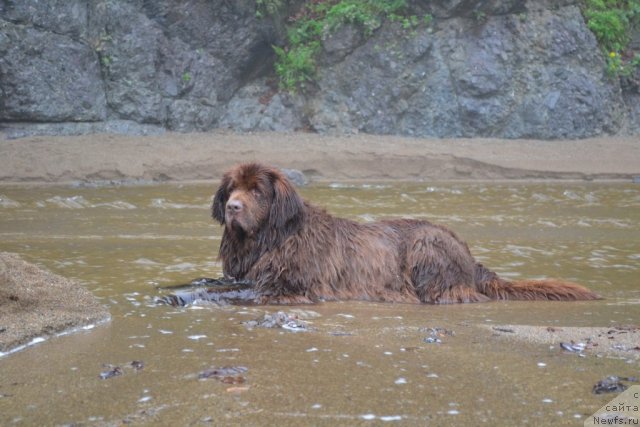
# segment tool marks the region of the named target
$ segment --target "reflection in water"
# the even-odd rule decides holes
[[[607,298],[603,301],[570,303],[512,302],[439,307],[413,305],[340,302],[300,308],[192,305],[184,308],[156,304],[156,298],[169,292],[158,288],[201,277],[219,277],[222,267],[215,257],[222,229],[210,219],[209,205],[214,186],[193,185],[108,188],[0,187],[0,250],[16,252],[62,275],[79,279],[108,306],[114,319],[109,325],[44,342],[38,346],[0,359],[0,424],[117,424],[128,422],[171,424],[246,424],[323,425],[398,422],[409,425],[479,423],[510,419],[510,424],[564,424],[580,422],[610,399],[590,394],[594,382],[609,375],[636,376],[637,362],[562,353],[558,344],[551,347],[497,339],[485,325],[603,326],[638,323],[640,316],[640,291],[636,285],[640,272],[640,186],[613,184],[430,184],[408,183],[375,185],[337,184],[302,189],[303,196],[333,213],[366,222],[391,217],[414,217],[449,225],[467,241],[476,258],[503,276],[522,278],[559,277],[582,283]],[[282,328],[246,327],[281,311],[304,321],[309,331],[297,334]],[[198,377],[204,372],[235,372],[212,381]],[[100,380],[107,367],[122,367],[122,375]],[[131,369],[131,360],[144,363],[144,369]],[[433,335],[444,329],[452,334]]]

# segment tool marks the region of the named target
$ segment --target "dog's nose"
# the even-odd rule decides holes
[[[227,202],[226,207],[228,211],[236,213],[241,211],[243,209],[243,205],[241,201],[236,199],[232,199]]]

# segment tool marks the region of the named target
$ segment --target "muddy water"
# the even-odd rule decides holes
[[[554,326],[605,326],[640,322],[640,186],[620,184],[409,184],[381,185],[327,185],[303,189],[303,195],[335,214],[369,222],[381,217],[410,216],[448,224],[462,235],[480,260],[506,277],[558,276],[583,283],[606,297],[604,301],[571,303],[515,302],[449,306],[422,306],[346,302],[300,307],[312,330],[294,333],[281,329],[247,329],[242,323],[278,311],[281,307],[203,307],[175,308],[153,304],[161,286],[184,282],[199,276],[218,276],[222,270],[215,257],[221,230],[210,221],[208,207],[213,187],[201,185],[106,188],[35,187],[0,187],[0,250],[13,251],[60,274],[81,280],[111,311],[113,322],[88,331],[55,338],[23,351],[0,358],[0,425],[58,425],[62,424],[119,425],[125,422],[173,425],[368,425],[372,424],[433,425],[489,424],[578,425],[611,397],[591,395],[591,386],[605,375],[638,375],[638,361],[621,358],[577,357],[550,346],[498,339],[480,324],[516,324]],[[244,367],[247,371],[224,381],[197,378],[206,369],[225,366]],[[455,334],[441,336],[442,343],[425,343],[431,328],[443,328]],[[103,364],[122,366],[122,375],[102,381]],[[145,362],[141,371],[128,366],[134,360]]]

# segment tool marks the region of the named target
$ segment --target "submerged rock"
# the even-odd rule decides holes
[[[622,381],[638,382],[638,378],[634,377],[627,377],[609,376],[599,381],[593,386],[592,392],[595,394],[612,393],[619,393],[627,389],[628,387],[627,385],[621,382]]]
[[[258,327],[259,328],[280,328],[294,332],[300,332],[309,330],[307,323],[299,319],[298,315],[294,313],[289,314],[282,311],[271,314],[266,312],[262,318],[245,322],[242,323],[248,328],[251,329]]]
[[[103,365],[106,370],[100,373],[99,377],[104,380],[109,379],[114,377],[123,375],[126,369],[131,369],[135,371],[141,371],[144,367],[144,362],[139,360],[135,360],[123,366],[108,364]]]
[[[217,380],[225,384],[241,384],[246,382],[244,375],[248,370],[248,368],[243,366],[226,366],[224,367],[213,367],[203,371],[198,374],[198,379],[202,380],[212,378]]]
[[[426,328],[426,330],[430,335],[422,340],[426,343],[435,343],[439,344],[442,343],[442,338],[447,337],[451,337],[456,334],[451,330],[446,329],[441,327],[434,327],[432,328]]]

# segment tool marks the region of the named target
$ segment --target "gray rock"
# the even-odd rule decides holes
[[[165,128],[156,125],[140,124],[134,121],[120,120],[109,120],[102,122],[70,122],[48,123],[10,122],[0,124],[0,132],[8,139],[14,139],[32,136],[48,135],[61,136],[82,135],[100,133],[106,133],[139,136],[152,135],[158,135],[165,132]]]
[[[480,19],[485,16],[506,14],[522,12],[525,8],[526,0],[490,0],[486,1],[468,0],[436,0],[430,2],[427,6],[429,10],[435,17],[442,18],[462,17]]]
[[[183,131],[207,130],[216,126],[224,105],[234,94],[248,76],[255,76],[256,61],[264,55],[264,47],[273,56],[268,39],[272,36],[255,17],[255,5],[250,2],[234,2],[197,0],[190,2],[157,1],[144,3],[106,0],[93,5],[90,22],[91,39],[101,58],[109,108],[112,116],[142,123],[165,124],[169,129]]]
[[[299,187],[306,186],[309,182],[308,178],[304,174],[304,173],[299,170],[295,169],[280,169],[285,175],[294,185]]]
[[[183,52],[190,56],[194,53],[207,54],[218,59],[220,63],[215,68],[216,91],[219,99],[225,101],[231,98],[235,92],[249,77],[261,73],[255,68],[261,68],[265,53],[269,56],[274,56],[270,46],[278,41],[273,21],[256,19],[256,2],[245,0],[234,1],[218,0],[194,0],[186,2],[177,2],[170,0],[157,0],[150,2],[144,2],[142,13],[159,24],[167,38],[171,40],[178,40],[184,43]],[[265,71],[271,71],[271,63],[267,60]]]
[[[0,120],[44,121],[91,121],[106,119],[106,103],[97,56],[87,45],[74,40],[69,37],[14,24],[0,20]]]
[[[283,132],[304,128],[300,113],[301,107],[293,103],[293,98],[285,93],[279,93],[267,84],[266,80],[262,79],[247,85],[238,91],[226,106],[224,113],[220,121],[220,127],[224,127],[245,132],[252,131],[278,131]]]
[[[159,49],[164,37],[160,28],[147,17],[139,13],[134,3],[122,2],[106,1],[94,3],[88,26],[91,30],[90,39],[100,58],[111,117],[146,123],[162,124],[166,121],[166,107],[159,90],[156,70]]]
[[[630,94],[625,94],[624,98],[627,109],[627,120],[626,127],[623,132],[624,134],[629,135],[635,135],[640,134],[640,94],[636,93],[628,93]]]
[[[323,35],[317,82],[307,94],[294,96],[275,90],[273,68],[275,56],[271,45],[284,45],[286,20],[302,2],[290,0],[280,12],[258,19],[255,1],[197,0],[117,0],[0,0],[0,121],[8,124],[7,134],[18,135],[47,133],[66,134],[108,131],[140,134],[166,129],[186,132],[225,128],[241,131],[288,131],[311,128],[323,133],[366,133],[443,137],[578,138],[607,134],[640,134],[640,74],[619,81],[606,75],[604,60],[594,37],[585,24],[577,0],[420,0],[410,2],[409,13],[419,16],[429,13],[435,18],[428,27],[423,24],[408,30],[388,19],[368,38],[357,25],[345,24]],[[632,49],[640,45],[640,30],[632,34]]]
[[[491,16],[513,14],[521,14],[537,10],[557,9],[561,7],[580,4],[579,0],[467,0],[422,0],[418,1],[424,9],[437,18],[453,18],[460,17],[473,19],[477,21],[481,21]]]
[[[358,46],[362,44],[365,39],[362,31],[352,24],[345,24],[340,26],[335,30],[324,35],[322,42],[322,46],[324,53],[323,59],[326,64],[334,63],[342,60],[354,50]]]
[[[339,63],[321,69],[317,92],[308,102],[310,113],[309,122],[318,132],[360,132],[445,137],[471,136],[522,138],[579,138],[616,132],[624,115],[619,85],[604,75],[604,63],[595,39],[586,26],[578,7],[570,6],[553,11],[545,10],[529,15],[526,20],[517,15],[489,16],[480,26],[474,19],[452,18],[432,32],[431,28],[418,28],[410,35],[396,24],[386,24],[374,36]]]
[[[0,13],[5,19],[14,23],[32,26],[41,30],[70,36],[76,38],[84,36],[88,17],[88,2],[84,0],[3,0],[0,4]]]
[[[169,105],[167,125],[169,129],[182,132],[211,129],[217,121],[218,115],[218,110],[203,103],[189,99],[179,99],[174,101]]]

